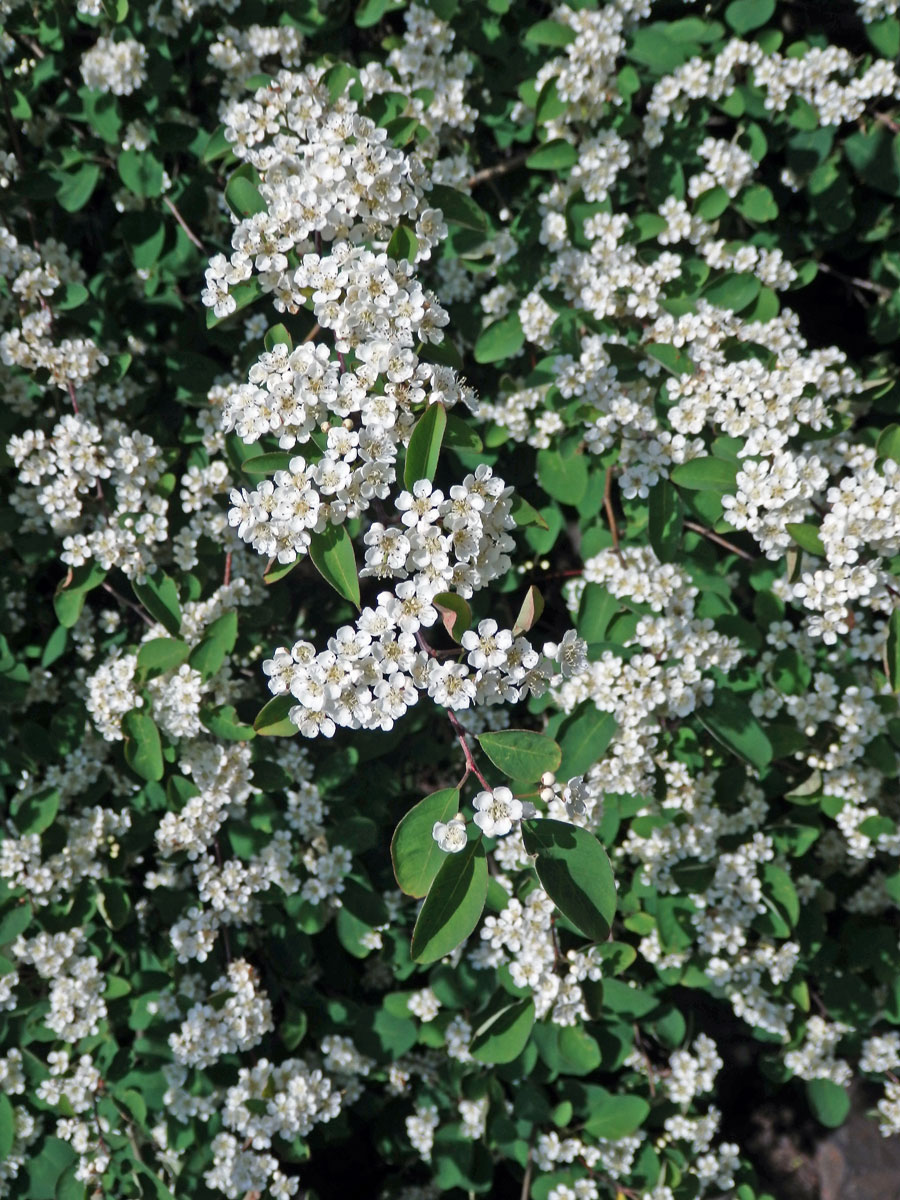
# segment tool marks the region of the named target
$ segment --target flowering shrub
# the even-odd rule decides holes
[[[0,140],[0,355],[4,368],[0,672],[1,784],[6,801],[0,853],[0,1182],[9,1197],[491,1197],[542,1200],[755,1200],[763,1194],[730,1093],[782,1096],[829,1128],[847,1118],[852,1080],[886,1136],[900,1132],[900,757],[900,432],[897,385],[900,32],[897,0],[800,6],[772,1],[300,0],[82,0],[62,7],[0,0],[3,112]]]

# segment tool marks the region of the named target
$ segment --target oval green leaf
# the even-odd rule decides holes
[[[345,526],[328,525],[322,533],[314,533],[311,538],[309,555],[320,574],[340,595],[351,602],[356,608],[360,608],[360,588],[352,540]]]
[[[496,732],[488,732],[478,736],[479,743],[487,756],[495,766],[510,778],[523,781],[537,780],[546,772],[556,772],[560,765],[562,756],[561,748],[554,740],[540,733],[522,729],[508,729]]]
[[[436,876],[420,911],[412,936],[411,957],[419,963],[432,963],[451,953],[475,928],[481,916],[486,899],[488,875],[486,858],[482,842],[479,838],[471,842],[463,851],[446,857]]]
[[[288,715],[291,709],[295,707],[297,703],[291,694],[277,695],[267,703],[258,714],[254,722],[253,729],[261,736],[294,736],[299,728],[290,720]]]
[[[492,1011],[475,1031],[470,1048],[472,1057],[478,1061],[490,1064],[502,1064],[511,1062],[518,1057],[526,1045],[535,1021],[535,1008],[533,999],[529,997],[511,1001],[507,993],[500,993],[497,1004],[492,1006]]]
[[[574,825],[546,818],[522,821],[523,842],[528,853],[537,856],[535,868],[542,886],[566,918],[594,941],[603,942],[608,936],[616,910],[617,898],[612,868],[603,847],[594,835]]]
[[[157,781],[162,779],[164,771],[161,742],[158,730],[152,718],[141,710],[135,708],[124,714],[121,724],[122,732],[125,739],[124,752],[126,761],[131,769],[142,778],[148,781]]]
[[[415,897],[424,897],[448,855],[438,847],[431,833],[435,822],[446,822],[458,812],[460,796],[458,789],[448,788],[434,792],[420,801],[402,818],[393,835],[390,850],[395,877],[402,892]]]
[[[438,402],[430,405],[419,419],[414,428],[407,449],[404,470],[404,485],[410,490],[417,480],[433,480],[437,468],[443,437],[447,423],[447,417],[444,405]]]
[[[153,575],[149,575],[141,584],[132,580],[132,588],[137,598],[150,615],[161,624],[173,636],[179,633],[181,622],[181,613],[177,587],[174,581],[162,571],[157,570]]]
[[[585,701],[561,725],[557,737],[562,751],[562,760],[559,773],[560,777],[565,779],[584,774],[592,766],[601,759],[612,740],[617,728],[614,715],[596,708],[592,701]]]

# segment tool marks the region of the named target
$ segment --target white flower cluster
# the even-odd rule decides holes
[[[270,1001],[258,985],[258,972],[244,960],[232,960],[226,973],[211,985],[208,999],[192,1006],[177,1032],[170,1035],[169,1044],[177,1063],[198,1068],[209,1066],[222,1056],[253,1048],[274,1026]]]
[[[707,99],[718,101],[730,96],[748,73],[755,85],[765,91],[765,106],[771,112],[783,112],[792,98],[800,98],[814,110],[819,124],[824,126],[856,121],[872,99],[897,97],[900,86],[900,79],[892,62],[884,59],[875,60],[861,75],[854,75],[858,61],[848,49],[839,46],[811,47],[800,57],[783,56],[776,52],[766,53],[759,44],[733,38],[712,62],[692,57],[674,72],[654,84],[644,123],[644,138],[649,146],[662,144],[666,124],[684,119],[692,102]],[[841,76],[852,76],[847,83],[841,82]]]
[[[829,1022],[816,1014],[808,1019],[802,1044],[784,1055],[785,1065],[796,1075],[805,1080],[827,1079],[838,1085],[845,1085],[851,1081],[853,1074],[848,1062],[835,1057],[835,1049],[842,1038],[851,1031],[850,1027],[840,1022]]]
[[[530,988],[534,999],[537,1019],[548,1016],[555,1025],[570,1026],[589,1018],[580,984],[586,977],[595,980],[601,978],[600,961],[589,953],[566,959],[561,957],[553,925],[555,905],[543,889],[536,887],[521,901],[513,896],[499,915],[490,914],[485,918],[480,935],[486,945],[471,952],[469,958],[474,966],[482,970],[508,962],[510,975],[516,986]],[[566,968],[563,974],[558,969],[558,964]]]
[[[92,90],[111,93],[117,96],[128,96],[138,90],[147,78],[146,66],[147,50],[142,44],[132,39],[116,40],[102,35],[93,46],[83,54],[81,61],[81,73],[86,86]]]
[[[511,703],[528,694],[542,695],[551,684],[581,668],[584,649],[572,633],[560,646],[548,644],[540,655],[526,638],[498,629],[495,621],[484,620],[469,640],[468,664],[446,659],[425,643],[420,631],[438,621],[437,597],[447,591],[467,598],[509,569],[511,491],[483,464],[446,496],[423,480],[397,498],[395,507],[402,514],[400,527],[373,523],[366,535],[366,564],[360,575],[400,579],[392,591],[380,592],[375,607],[366,607],[354,625],[340,627],[322,652],[305,640],[279,650],[264,665],[273,694],[289,693],[299,701],[289,715],[305,736],[332,735],[336,726],[390,729],[424,691],[440,706],[460,711],[474,704]]]

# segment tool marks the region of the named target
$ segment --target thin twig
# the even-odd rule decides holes
[[[452,710],[448,710],[447,715],[461,745],[464,753],[466,764],[466,773],[458,786],[462,787],[469,775],[474,774],[486,790],[491,791],[491,787],[478,767],[475,761],[470,747],[467,740],[465,731]]]
[[[183,230],[190,241],[205,254],[207,252],[202,242],[194,233],[188,225],[173,201],[167,197],[163,197],[163,202],[172,214],[179,225]]]
[[[876,112],[874,115],[876,120],[886,126],[894,134],[900,133],[900,125],[891,117],[887,113]]]
[[[317,322],[303,339],[303,344],[312,341],[321,331],[321,327],[318,322]]]
[[[695,522],[686,520],[684,523],[685,528],[689,529],[703,536],[736,554],[743,559],[747,561],[755,561],[754,556],[741,548],[737,546],[713,531]]]
[[[849,286],[856,287],[874,293],[883,301],[890,299],[893,293],[890,288],[859,277],[849,276],[826,263],[818,261],[817,265],[820,270],[837,278]]]
[[[100,587],[115,598],[118,602],[131,609],[150,627],[154,627],[155,623],[151,617],[138,605],[132,602],[118,592],[110,585],[106,582],[103,582]]]
[[[477,172],[468,179],[467,184],[469,188],[473,189],[480,184],[516,169],[525,162],[532,152],[529,148],[505,160]]]
[[[610,465],[606,471],[603,501],[605,511],[610,529],[614,552],[623,568],[626,564],[620,546],[619,533],[613,507],[611,490],[612,484],[613,469]]]
[[[530,1145],[526,1161],[525,1173],[520,1194],[520,1200],[529,1200],[533,1167],[533,1150]]]

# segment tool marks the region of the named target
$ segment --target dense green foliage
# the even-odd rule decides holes
[[[886,1136],[900,1132],[900,803],[900,425],[895,347],[900,333],[900,25],[893,0],[801,5],[773,0],[575,0],[558,8],[531,0],[381,0],[19,3],[0,0],[0,349],[6,402],[0,412],[0,741],[0,1034],[0,1192],[30,1200],[312,1197],[757,1200],[765,1188],[741,1143],[747,1099],[779,1094],[829,1128],[843,1123],[857,1076]],[[747,1044],[759,1069],[734,1083]]]

